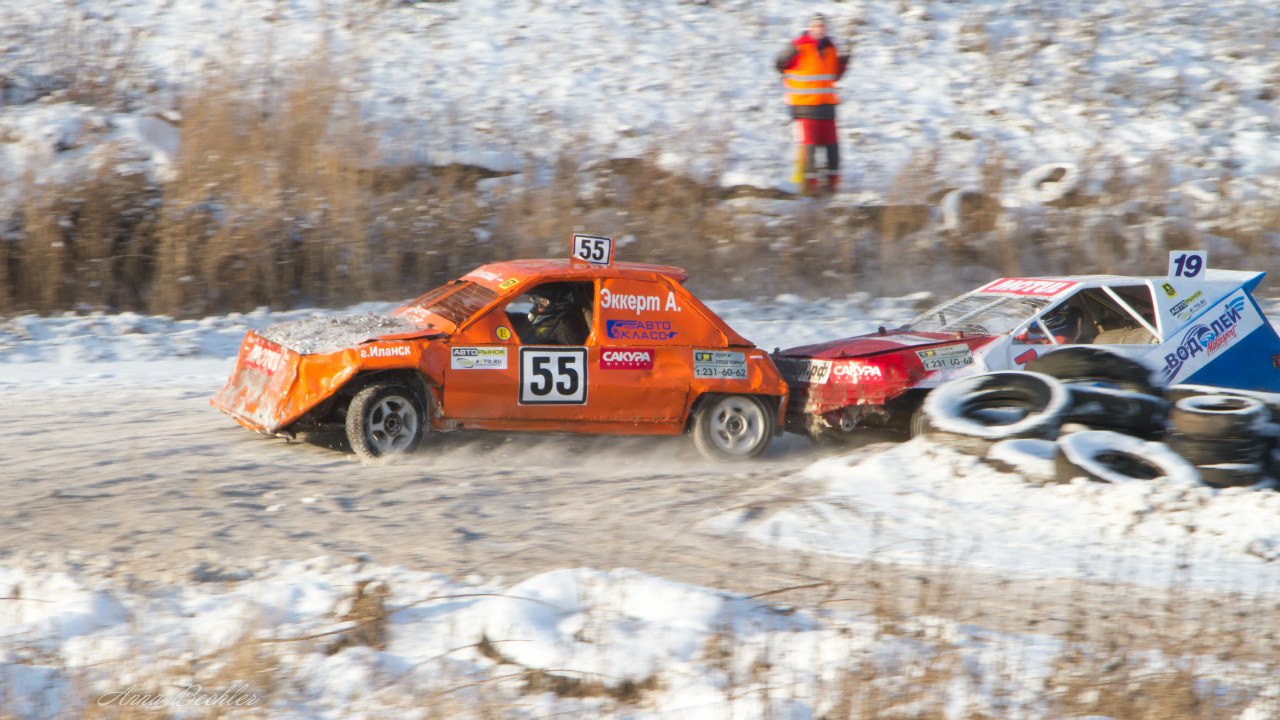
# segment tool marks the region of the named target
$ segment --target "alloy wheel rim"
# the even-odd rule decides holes
[[[367,437],[372,447],[379,455],[403,450],[411,444],[416,436],[419,428],[419,420],[417,411],[411,402],[403,396],[393,395],[381,399],[372,409],[369,414]]]
[[[727,398],[718,403],[712,416],[710,425],[711,437],[722,450],[731,455],[742,455],[751,452],[764,436],[765,424],[762,412],[756,404],[740,398]]]

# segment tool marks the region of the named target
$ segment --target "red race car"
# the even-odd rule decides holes
[[[644,435],[692,433],[696,447],[709,456],[732,459],[758,456],[781,429],[788,390],[770,357],[735,332],[682,285],[688,273],[675,267],[613,261],[613,239],[575,234],[570,258],[500,262],[486,265],[429,292],[383,317],[314,318],[247,333],[228,383],[210,402],[246,427],[263,433],[289,435],[312,426],[342,424],[353,449],[365,458],[415,450],[427,432],[465,429]]]

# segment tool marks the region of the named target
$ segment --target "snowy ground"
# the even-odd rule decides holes
[[[456,435],[409,460],[365,467],[334,449],[254,436],[209,408],[206,401],[227,375],[242,330],[308,314],[299,310],[181,321],[139,316],[19,317],[0,325],[0,488],[0,595],[0,703],[22,717],[50,717],[127,693],[157,695],[181,717],[179,692],[197,683],[230,701],[261,693],[248,717],[402,717],[411,706],[423,717],[482,715],[486,706],[524,717],[610,713],[632,717],[815,717],[839,705],[853,678],[874,665],[888,694],[866,707],[939,703],[949,716],[1042,717],[1076,613],[1102,607],[1134,627],[1170,627],[1170,598],[1201,597],[1218,617],[1194,612],[1195,629],[1273,649],[1268,621],[1280,583],[1280,493],[1176,487],[1166,483],[1045,485],[920,440],[830,455],[788,436],[758,464],[728,468],[699,459],[680,439],[588,440]],[[923,298],[875,299],[860,296],[818,304],[818,316],[801,324],[801,301],[712,303],[729,322],[762,345],[815,341],[904,321]],[[1143,673],[1187,667],[1209,687],[1243,692],[1240,717],[1260,720],[1280,713],[1271,666],[1177,652],[1140,633],[1130,638]],[[353,589],[363,579],[384,583],[390,618],[380,644],[334,647],[352,626]],[[931,684],[918,680],[944,653],[969,668]],[[235,679],[270,672],[280,687],[234,695]],[[545,691],[568,676],[591,685],[593,697],[576,698]],[[880,615],[885,593],[930,612]],[[946,604],[929,599],[939,586],[953,596]]]
[[[1099,656],[1148,678],[1189,677],[1245,720],[1280,718],[1274,599],[1280,587],[1280,494],[1151,484],[1044,484],[919,440],[831,455],[788,437],[752,467],[725,468],[697,459],[679,439],[625,441],[456,436],[411,460],[364,467],[328,447],[256,437],[210,409],[206,401],[225,378],[243,331],[313,312],[262,312],[190,321],[127,315],[4,318],[0,331],[0,717],[81,717],[154,697],[174,717],[203,716],[200,698],[219,692],[221,710],[268,718],[552,716],[811,718],[837,714],[1026,717],[1101,715],[1048,704],[1071,694],[1061,658]],[[1022,171],[1050,162],[1077,163],[1093,191],[1117,168],[1135,177],[1168,164],[1171,207],[1280,197],[1279,8],[1268,2],[962,0],[957,2],[751,0],[362,2],[245,0],[0,3],[0,209],[6,214],[26,180],[64,183],[109,162],[167,177],[183,136],[178,100],[201,75],[288,68],[314,59],[319,41],[333,49],[344,87],[384,139],[385,163],[470,163],[503,170],[550,159],[569,141],[589,143],[592,157],[634,157],[659,146],[662,164],[726,183],[785,188],[791,140],[771,58],[814,9],[828,13],[834,36],[856,55],[841,88],[845,186],[857,202],[886,200],[902,167],[932,158],[942,185],[978,185],[982,161],[997,151]],[[714,302],[731,324],[768,349],[851,335],[910,318],[915,300]],[[393,611],[380,637],[362,637],[356,586]],[[99,81],[111,83],[109,108],[75,95]],[[1015,183],[1004,183],[1006,207],[1036,202]],[[1209,645],[1167,642],[1181,624]],[[1094,637],[1082,617],[1130,634]],[[583,698],[565,692],[565,678],[580,680]]]
[[[313,64],[321,42],[333,52],[345,91],[359,102],[367,122],[381,126],[388,163],[459,162],[513,169],[530,157],[545,160],[579,137],[594,157],[635,157],[657,145],[666,165],[701,176],[720,166],[725,185],[783,186],[790,171],[788,118],[771,59],[814,10],[828,14],[831,35],[855,57],[841,88],[846,187],[883,200],[903,166],[935,154],[938,176],[949,186],[977,186],[983,160],[998,151],[1024,173],[1046,162],[1075,163],[1093,191],[1109,178],[1112,162],[1137,177],[1167,161],[1176,193],[1192,204],[1277,196],[1280,155],[1276,50],[1280,13],[1273,2],[1231,0],[1207,4],[1166,0],[901,2],[896,0],[815,3],[802,0],[729,0],[711,3],[659,0],[394,2],[313,0],[248,0],[84,2],[58,5],[2,0],[0,18],[0,180],[69,178],[113,147],[125,149],[137,166],[165,174],[182,138],[177,98],[204,74],[244,73],[249,89],[300,62]],[[72,91],[105,84],[126,101],[111,110],[73,102]],[[1007,182],[1007,206],[1035,201]]]

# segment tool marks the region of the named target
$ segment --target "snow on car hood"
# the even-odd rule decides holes
[[[277,324],[269,327],[260,333],[265,338],[300,354],[322,354],[336,351],[390,335],[397,335],[400,340],[407,339],[406,335],[421,336],[435,334],[435,330],[426,330],[405,319],[368,314],[331,317],[319,316]]]
[[[915,347],[954,343],[959,340],[985,336],[966,334],[962,337],[956,333],[887,331],[885,332],[791,348],[777,354],[782,356],[833,359],[848,357],[863,357],[893,352]]]

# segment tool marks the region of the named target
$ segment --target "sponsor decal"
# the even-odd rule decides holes
[[[785,380],[789,382],[795,382],[813,384],[824,384],[828,382],[832,369],[832,363],[826,360],[780,357],[774,357],[775,363]]]
[[[1078,284],[1073,281],[1064,281],[1033,279],[1004,278],[992,282],[979,289],[979,293],[994,293],[1039,296],[1052,296],[1057,295]]]
[[[604,347],[601,351],[600,361],[599,365],[601,369],[648,370],[653,368],[655,351],[650,349]]]
[[[747,379],[747,366],[745,354],[737,352],[702,350],[694,350],[694,377],[699,378],[741,379]]]
[[[1170,314],[1181,320],[1188,320],[1207,305],[1207,299],[1203,297],[1203,291],[1197,291],[1190,296],[1168,309]]]
[[[519,278],[510,278],[500,283],[499,286],[500,289],[504,290],[514,286],[519,283]]]
[[[1211,320],[1206,324],[1202,322],[1190,327],[1179,337],[1165,345],[1163,379],[1170,384],[1181,377],[1189,376],[1229,348],[1237,341],[1262,325],[1261,320],[1241,291],[1237,291],[1234,295],[1210,311]]]
[[[612,339],[651,341],[665,341],[674,338],[678,333],[672,330],[672,323],[668,321],[617,320],[606,320],[606,335]]]
[[[638,315],[645,312],[681,312],[681,308],[677,303],[673,292],[669,291],[664,305],[661,297],[657,295],[644,295],[624,293],[615,293],[606,288],[601,290],[600,297],[600,304],[602,309],[624,310],[633,312]]]
[[[430,317],[430,313],[423,308],[415,306],[403,311],[402,316],[407,318],[411,321],[418,323],[422,323],[428,321]]]
[[[507,347],[456,347],[451,349],[451,369],[461,370],[507,369]]]
[[[1176,297],[1178,293],[1177,292],[1173,285],[1167,282],[1163,282],[1161,286],[1167,297],[1172,298]]]
[[[493,282],[500,282],[503,278],[499,275],[482,269],[478,269],[468,273],[469,277],[479,278]]]
[[[369,345],[360,348],[359,355],[362,358],[378,358],[401,357],[409,356],[412,350],[411,346],[406,344],[399,345]]]
[[[974,359],[970,348],[966,343],[914,351],[926,371],[944,370],[962,368],[973,364]]]
[[[284,356],[279,350],[254,342],[244,361],[245,365],[268,375],[272,375],[284,365]]]
[[[511,336],[511,332],[509,328],[504,326],[497,328],[496,333],[497,338],[504,341],[509,340]]]
[[[835,363],[832,372],[833,376],[840,378],[847,378],[855,382],[884,379],[883,369],[879,366],[862,362]]]

